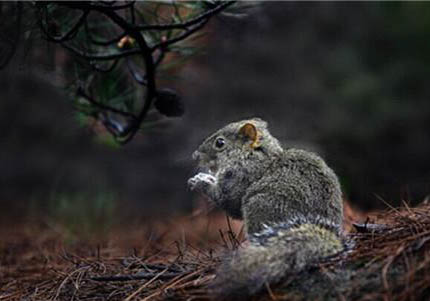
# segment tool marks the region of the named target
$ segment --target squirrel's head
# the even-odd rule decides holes
[[[207,138],[193,154],[193,159],[198,160],[200,164],[206,165],[212,172],[216,171],[217,159],[235,154],[239,155],[231,159],[236,159],[246,154],[258,152],[265,154],[274,154],[282,152],[282,148],[278,140],[269,133],[266,122],[259,118],[253,118],[247,120],[231,123],[216,132]]]
[[[271,136],[267,128],[267,123],[259,118],[254,118],[231,123],[217,131],[206,139],[193,154],[193,159],[198,161],[198,166],[201,171],[215,176],[222,187],[223,192],[220,200],[216,200],[220,206],[224,208],[233,216],[239,217],[240,205],[238,201],[246,191],[248,186],[265,172],[272,159],[277,157],[283,151],[281,146],[277,139]]]

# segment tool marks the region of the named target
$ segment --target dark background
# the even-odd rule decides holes
[[[288,146],[297,146],[319,152],[339,175],[347,199],[360,208],[371,209],[385,207],[384,201],[398,206],[403,201],[420,202],[430,193],[430,102],[430,5],[425,3],[309,3],[274,2],[257,5],[246,18],[236,19],[221,18],[210,24],[210,34],[202,41],[205,51],[187,62],[174,79],[162,82],[181,91],[188,112],[183,118],[169,121],[166,126],[144,130],[132,143],[123,147],[113,147],[108,138],[96,136],[92,130],[81,127],[69,101],[57,86],[61,82],[60,67],[39,65],[37,61],[26,60],[20,53],[8,67],[0,72],[0,210],[7,215],[24,217],[30,212],[55,212],[59,206],[85,207],[99,199],[104,199],[98,206],[108,207],[106,198],[115,203],[115,215],[153,216],[191,211],[194,196],[186,190],[186,179],[194,173],[190,155],[206,135],[231,121],[258,116],[268,121],[273,133]],[[44,55],[59,55],[41,50]]]

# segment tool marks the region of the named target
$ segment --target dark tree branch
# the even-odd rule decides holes
[[[146,93],[144,103],[142,108],[135,121],[127,130],[124,134],[125,138],[124,140],[118,141],[124,144],[130,141],[134,137],[147,114],[151,106],[153,100],[156,94],[155,71],[155,67],[152,56],[151,51],[139,30],[135,28],[124,19],[115,12],[110,10],[100,10],[100,12],[104,14],[108,17],[115,23],[122,28],[129,32],[131,37],[135,39],[138,44],[140,48],[140,53],[142,56],[145,64],[146,76]]]
[[[58,1],[55,5],[81,10],[82,14],[69,31],[61,36],[53,36],[49,27],[45,28],[41,20],[41,27],[43,32],[48,40],[58,43],[77,56],[89,62],[96,72],[110,72],[116,67],[121,59],[126,58],[128,70],[136,82],[145,87],[145,95],[140,101],[142,102],[138,113],[123,111],[109,105],[103,104],[86,94],[83,88],[78,89],[79,95],[85,98],[95,109],[95,117],[102,121],[105,127],[116,139],[120,143],[124,144],[133,139],[147,115],[157,95],[156,76],[157,67],[161,64],[171,45],[187,38],[205,26],[211,18],[234,3],[234,1],[220,2],[213,5],[188,21],[183,22],[181,18],[179,23],[163,24],[145,24],[144,20],[140,19],[144,24],[136,25],[135,7],[136,1],[131,1],[124,4],[119,4],[115,1],[94,1],[90,2]],[[112,28],[112,22],[124,32],[114,38],[103,40],[94,37],[94,32],[97,32],[97,28],[90,28],[88,16],[91,11],[102,15],[108,19],[109,28]],[[168,39],[164,38],[149,45],[143,34],[146,31],[158,30],[161,35],[164,30]],[[85,27],[86,39],[84,44],[72,41],[77,35],[83,23]],[[144,65],[142,69],[131,60],[132,55],[142,58]],[[121,115],[125,121],[117,122],[108,112]],[[171,30],[180,29],[177,35],[170,38]],[[114,62],[107,67],[106,63],[101,65],[94,63],[100,61]],[[39,5],[47,10],[47,6],[50,2]],[[175,14],[180,17],[178,9],[175,5]],[[102,50],[95,46],[106,47]],[[48,19],[44,23],[49,26]],[[123,44],[122,38],[127,38]],[[121,41],[121,45],[114,44]],[[45,18],[49,17],[46,11]],[[127,8],[125,12],[119,11]]]
[[[146,77],[145,75],[135,63],[129,59],[127,59],[127,67],[129,71],[133,77],[139,84],[147,86],[147,82],[145,78]],[[157,68],[164,58],[165,56],[165,51],[160,49],[160,53],[157,57],[154,62],[155,68]]]

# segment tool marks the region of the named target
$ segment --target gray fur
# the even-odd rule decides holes
[[[340,236],[342,231],[343,213],[340,185],[334,172],[315,154],[302,150],[292,149],[284,150],[278,140],[272,136],[268,130],[266,122],[258,118],[254,118],[229,124],[206,139],[194,153],[193,158],[199,161],[199,168],[201,172],[189,180],[190,187],[205,194],[217,205],[225,210],[233,218],[243,219],[251,244],[248,248],[241,250],[220,268],[217,283],[223,293],[232,294],[236,291],[252,293],[259,290],[264,282],[277,282],[289,274],[299,272],[316,260],[339,252],[342,248]],[[254,124],[259,135],[258,144],[253,144],[249,137],[241,133],[240,129],[247,123]],[[220,136],[225,143],[221,149],[215,145]]]

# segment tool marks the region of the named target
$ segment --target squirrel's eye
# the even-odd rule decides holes
[[[220,137],[216,139],[215,142],[215,147],[219,149],[221,149],[225,144],[225,139],[221,137]]]

